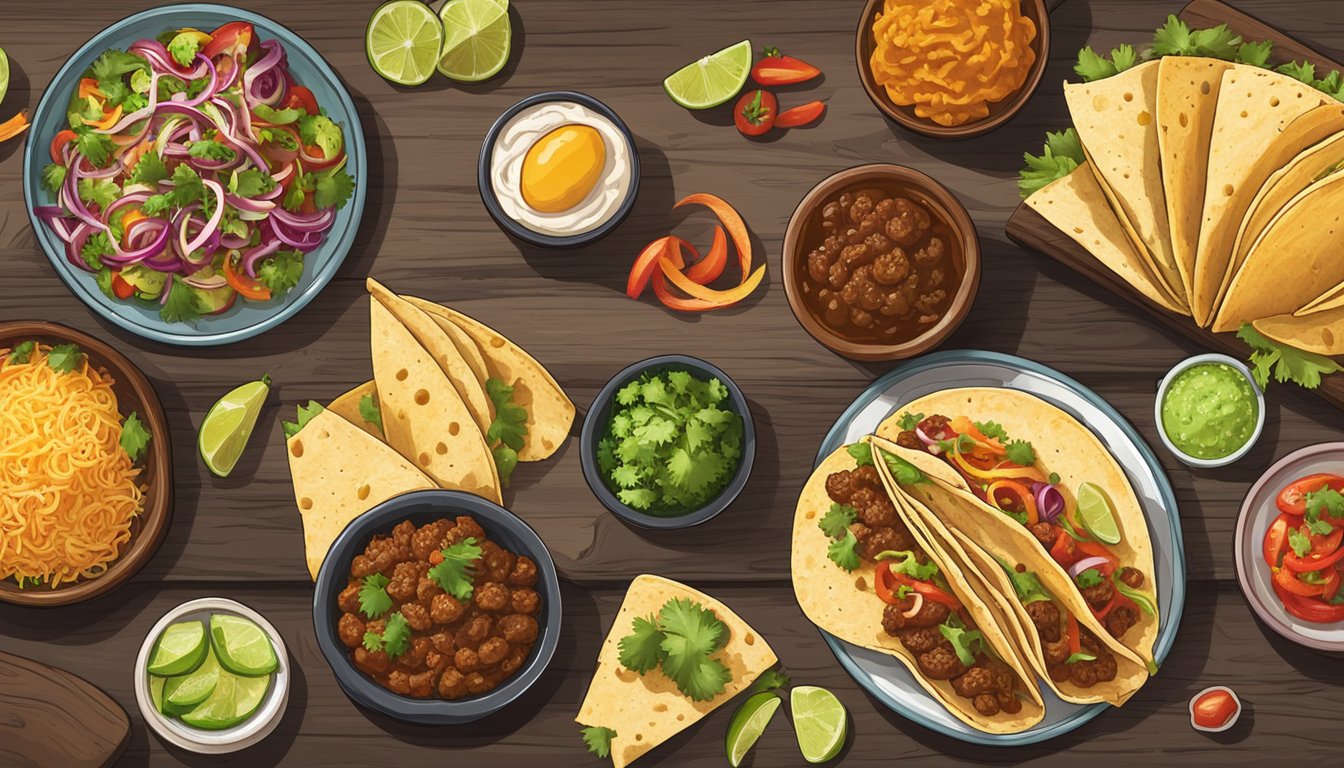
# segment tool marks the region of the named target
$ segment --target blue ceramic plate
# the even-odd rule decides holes
[[[252,12],[216,4],[181,4],[150,9],[122,19],[100,32],[76,51],[54,77],[38,104],[25,150],[24,195],[36,237],[58,275],[81,300],[104,319],[139,336],[162,342],[190,346],[209,346],[242,341],[277,326],[309,303],[334,275],[353,244],[363,212],[367,182],[367,159],[361,122],[346,88],[323,58],[299,36],[269,18]],[[66,127],[66,105],[82,74],[101,53],[109,48],[124,49],[141,38],[153,38],[170,28],[191,27],[210,30],[230,21],[252,22],[261,39],[278,39],[287,53],[290,69],[297,82],[311,89],[332,120],[342,126],[349,158],[345,170],[355,178],[355,193],[337,215],[321,246],[305,256],[304,273],[299,285],[283,297],[264,303],[238,301],[230,310],[189,323],[166,323],[159,317],[157,305],[109,300],[98,288],[92,274],[71,266],[65,259],[63,243],[32,213],[34,205],[55,204],[55,198],[41,183],[41,171],[49,161],[49,146],[56,133]]]
[[[1153,546],[1161,621],[1153,652],[1159,666],[1168,655],[1178,630],[1184,604],[1186,569],[1180,524],[1173,492],[1156,458],[1137,432],[1104,400],[1078,382],[1050,368],[1019,357],[984,351],[950,351],[927,355],[878,379],[844,412],[821,444],[816,464],[839,447],[874,432],[881,421],[905,404],[934,391],[959,387],[1006,387],[1034,394],[1069,413],[1092,430],[1124,469],[1144,510]],[[916,683],[908,669],[889,656],[844,642],[823,631],[822,635],[846,671],[873,696],[895,712],[934,731],[970,743],[995,746],[1013,746],[1041,742],[1075,730],[1105,710],[1108,704],[1077,705],[1060,700],[1047,686],[1040,686],[1046,711],[1043,721],[1021,733],[997,735],[974,730],[954,717]]]

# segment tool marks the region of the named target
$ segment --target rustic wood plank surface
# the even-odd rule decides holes
[[[643,570],[692,581],[734,605],[772,643],[796,680],[835,689],[852,712],[854,736],[841,764],[981,762],[1119,760],[1141,751],[1148,762],[1252,763],[1289,754],[1308,763],[1332,762],[1342,667],[1272,637],[1256,623],[1235,586],[1231,543],[1237,505],[1251,481],[1279,455],[1340,435],[1344,414],[1305,392],[1275,386],[1264,437],[1248,459],[1227,470],[1194,472],[1158,451],[1178,494],[1190,573],[1186,618],[1167,667],[1131,704],[1047,745],[1011,750],[976,749],[935,735],[886,711],[846,676],[798,610],[788,587],[788,520],[818,443],[833,421],[873,378],[894,366],[847,362],[814,343],[792,318],[778,281],[780,240],[793,206],[813,184],[841,167],[876,161],[910,164],[947,183],[977,222],[985,263],[980,295],[968,319],[945,346],[1017,353],[1063,370],[1107,398],[1156,446],[1151,404],[1156,380],[1175,362],[1202,349],[1066,267],[1011,244],[1002,229],[1018,202],[1014,181],[1022,153],[1068,122],[1060,88],[1078,48],[1142,41],[1181,3],[1168,0],[1059,0],[1051,5],[1055,51],[1038,94],[1014,122],[979,140],[941,143],[890,128],[865,98],[854,70],[852,38],[861,3],[832,0],[515,0],[514,58],[497,80],[466,88],[437,79],[419,90],[397,89],[375,76],[364,57],[363,31],[372,0],[294,0],[284,4],[241,2],[299,32],[327,58],[348,85],[363,118],[370,156],[369,201],[357,244],[331,286],[293,320],[251,342],[202,351],[145,342],[100,322],[67,291],[36,246],[20,194],[21,142],[0,144],[0,320],[56,320],[117,342],[154,382],[173,423],[177,502],[172,530],[158,556],[126,588],[86,606],[50,611],[0,607],[0,648],[68,669],[107,690],[132,716],[133,734],[123,765],[393,766],[458,756],[507,768],[544,761],[587,766],[571,722],[623,584]],[[277,417],[298,402],[328,399],[370,376],[364,278],[370,274],[396,289],[452,304],[509,334],[548,366],[582,411],[609,376],[633,360],[672,350],[701,356],[723,367],[745,389],[760,433],[756,470],[743,496],[722,516],[693,532],[657,535],[630,529],[607,514],[586,490],[572,440],[553,461],[520,467],[506,504],[539,529],[565,578],[567,622],[560,651],[544,683],[499,718],[464,729],[414,729],[361,713],[341,694],[313,642],[307,578]],[[644,172],[636,211],[615,234],[591,248],[559,254],[515,245],[488,218],[475,189],[475,160],[485,128],[508,105],[536,91],[562,87],[584,90],[614,107],[636,133]],[[270,617],[290,643],[297,673],[289,713],[273,737],[231,759],[203,758],[168,748],[139,721],[130,687],[130,666],[144,634],[164,610],[207,593],[237,597]],[[707,317],[684,318],[623,296],[624,272],[640,246],[671,227],[704,241],[707,226],[669,213],[673,200],[695,190],[715,192],[738,206],[768,255],[767,283],[745,306]],[[829,113],[819,126],[758,145],[739,138],[721,111],[695,116],[671,104],[658,85],[664,75],[700,54],[745,37],[778,46],[823,67],[826,79],[789,97],[827,99]],[[150,3],[5,0],[0,6],[0,40],[14,67],[4,111],[33,105],[66,56],[105,25]],[[212,478],[195,456],[195,427],[220,393],[265,371],[277,381],[277,393],[233,478]],[[1336,59],[1344,46],[1344,11],[1335,0],[1239,0],[1234,4]],[[1184,711],[1190,693],[1218,681],[1234,686],[1252,707],[1242,725],[1216,740],[1191,731]],[[647,765],[721,765],[726,711],[646,757]],[[756,767],[802,763],[782,720],[757,747]]]

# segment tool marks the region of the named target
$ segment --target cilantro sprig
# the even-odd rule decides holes
[[[617,737],[617,732],[612,729],[600,726],[591,726],[580,729],[583,740],[589,751],[597,757],[604,759],[610,757],[611,740]]]
[[[393,606],[393,601],[386,591],[386,586],[391,582],[386,576],[380,573],[374,573],[365,577],[359,591],[358,596],[360,611],[369,619],[376,619],[389,611]]]
[[[358,406],[361,417],[365,422],[375,425],[381,434],[383,427],[380,406],[376,396],[372,394],[366,394],[361,399]]]
[[[440,551],[443,561],[429,569],[428,577],[436,583],[446,592],[460,601],[469,601],[474,593],[475,566],[482,556],[482,550],[474,537],[469,537]]]
[[[1262,389],[1268,385],[1272,371],[1274,380],[1281,383],[1291,381],[1307,389],[1314,389],[1320,386],[1322,376],[1344,369],[1332,358],[1278,343],[1265,337],[1250,324],[1246,323],[1237,331],[1237,337],[1251,347],[1252,351],[1249,359],[1254,377]]]
[[[282,428],[286,439],[294,437],[315,417],[325,409],[320,403],[311,400],[305,405],[297,406],[297,414],[295,422],[282,421]]]
[[[130,459],[132,463],[138,462],[145,454],[148,444],[152,437],[149,431],[140,420],[137,413],[133,411],[123,421],[121,434],[119,440],[120,446]]]
[[[50,368],[60,373],[70,373],[77,367],[82,358],[82,353],[77,345],[73,343],[68,343],[52,347],[47,353],[46,360]]]
[[[1063,131],[1047,133],[1047,138],[1041,156],[1024,153],[1025,168],[1019,173],[1018,187],[1021,197],[1026,198],[1053,182],[1068,175],[1086,160],[1080,140],[1074,128],[1070,127]]]
[[[384,651],[389,658],[395,658],[405,653],[410,646],[410,627],[404,616],[399,612],[394,612],[387,619],[381,634],[366,630],[363,640],[364,647],[371,652]]]
[[[924,417],[924,413],[913,413],[906,411],[901,414],[898,419],[898,426],[904,431],[915,430]]]
[[[1324,516],[1338,519],[1344,517],[1344,494],[1327,485],[1305,494],[1306,510],[1304,516],[1304,522],[1309,532],[1319,536],[1329,535],[1335,527],[1321,518]]]
[[[15,345],[10,351],[8,358],[8,362],[12,364],[25,364],[29,362],[34,351],[36,351],[37,346],[35,341],[29,340]]]
[[[674,598],[666,602],[656,616],[636,617],[632,622],[632,632],[618,642],[620,664],[642,675],[658,668],[685,695],[695,701],[707,701],[722,693],[732,678],[730,669],[713,655],[725,646],[729,637],[729,630],[713,611],[687,598]]]
[[[495,417],[486,432],[486,439],[491,451],[503,486],[508,487],[512,474],[518,462],[518,452],[523,449],[528,432],[526,425],[528,415],[526,409],[513,402],[514,387],[499,379],[491,378],[486,381],[486,392],[494,407]]]

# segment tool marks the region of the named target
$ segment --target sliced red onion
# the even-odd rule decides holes
[[[94,216],[79,198],[76,183],[79,175],[78,166],[73,166],[68,169],[66,180],[61,190],[59,202],[77,218],[83,222],[99,230],[108,231],[107,225]]]
[[[276,204],[270,201],[247,198],[237,196],[230,193],[226,193],[226,202],[241,212],[249,212],[262,213],[269,212],[276,208]]]
[[[165,284],[163,292],[160,298],[160,304],[166,306],[170,293],[174,286],[175,280],[170,273]]]
[[[306,253],[316,248],[321,242],[322,236],[320,231],[316,231],[297,235],[290,232],[288,226],[280,223],[274,213],[282,209],[276,209],[271,215],[268,221],[277,238],[286,245],[301,250]]]
[[[215,195],[215,210],[203,229],[192,239],[188,241],[186,224],[189,216],[184,218],[180,233],[181,256],[188,260],[192,260],[191,254],[196,250],[204,246],[212,234],[216,233],[224,211],[224,191],[218,183],[209,179],[203,179],[201,183]]]
[[[227,285],[226,277],[217,274],[209,277],[200,277],[196,275],[192,275],[183,279],[185,283],[199,289],[210,290],[221,288]]]
[[[277,208],[271,215],[281,223],[301,233],[321,231],[331,226],[335,217],[335,212],[334,208],[323,209],[313,214],[292,213],[282,208]]]
[[[931,438],[921,429],[923,428],[916,426],[915,432],[918,438],[927,446],[933,446],[939,442]]]
[[[66,259],[73,265],[85,271],[93,272],[89,265],[83,259],[81,253],[84,246],[93,231],[87,224],[81,223],[73,230],[71,238],[66,244]]]
[[[1032,488],[1040,520],[1051,522],[1064,512],[1066,504],[1064,496],[1054,485],[1043,483],[1034,483]]]
[[[229,250],[238,250],[247,246],[250,241],[250,237],[246,236],[235,236],[231,234],[222,234],[220,238],[220,246]]]
[[[227,146],[246,155],[253,165],[260,169],[264,170],[268,167],[265,161],[249,141],[236,138],[230,133],[221,133],[219,140]]]
[[[41,220],[48,221],[65,216],[64,210],[58,205],[41,205],[33,207],[33,213]]]
[[[159,227],[157,236],[146,246],[129,251],[103,256],[104,262],[111,265],[124,266],[129,264],[136,263],[157,255],[162,252],[168,243],[169,233],[169,227]]]
[[[102,211],[101,218],[104,222],[109,221],[112,214],[117,210],[127,205],[144,203],[148,198],[150,194],[143,192],[136,192],[138,193],[125,194],[112,202]]]
[[[280,250],[281,241],[272,239],[243,253],[242,258],[242,268],[251,277],[256,278],[256,265],[262,260]]]
[[[915,616],[923,606],[923,596],[920,592],[915,592],[911,595],[912,599],[912,605],[910,609],[902,613],[903,618],[911,618]]]
[[[269,39],[260,43],[260,48],[266,53],[243,73],[243,90],[245,101],[250,99],[252,104],[259,103],[270,105],[279,100],[283,90],[283,79],[272,71],[280,64],[284,57],[284,50],[275,39]],[[258,83],[266,75],[271,75],[267,83]],[[262,93],[263,88],[258,86],[269,86],[269,93]]]
[[[188,106],[196,106],[213,97],[218,88],[218,77],[215,67],[211,61],[198,53],[195,58],[199,61],[198,68],[204,67],[210,79],[208,84],[193,98],[187,101],[185,93],[173,94],[172,99]]]
[[[1084,571],[1101,566],[1106,566],[1110,561],[1103,557],[1097,556],[1092,556],[1080,560],[1069,567],[1068,572],[1070,576],[1075,579]]]
[[[111,127],[106,129],[98,129],[93,132],[108,135],[119,134],[132,124],[140,120],[149,120],[156,112],[158,104],[158,84],[159,74],[151,71],[151,78],[148,96],[148,102],[147,106],[128,114],[123,115],[121,119]],[[145,127],[141,132],[142,136],[149,126],[147,121]]]

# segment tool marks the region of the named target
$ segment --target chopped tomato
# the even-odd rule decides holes
[[[319,147],[300,143],[299,152],[299,157],[305,168],[312,170],[320,170],[337,165],[345,156],[344,147],[330,158],[326,157],[323,149]]]
[[[304,192],[304,199],[299,212],[303,214],[310,215],[317,213],[317,208],[314,199],[314,193],[311,189]]]
[[[1066,569],[1079,559],[1076,550],[1076,544],[1066,531],[1061,528],[1058,533],[1055,541],[1049,551],[1050,557]]]
[[[1224,690],[1214,690],[1199,696],[1195,701],[1193,707],[1193,718],[1196,725],[1206,728],[1217,728],[1226,724],[1238,711],[1238,703],[1232,694]]]
[[[1306,494],[1328,486],[1337,491],[1344,492],[1344,477],[1327,473],[1318,473],[1301,478],[1290,484],[1281,490],[1276,500],[1276,504],[1281,511],[1293,515],[1304,515],[1306,511]]]
[[[761,136],[766,133],[774,126],[778,109],[777,101],[774,95],[767,91],[758,89],[744,93],[735,105],[733,111],[735,125],[741,134],[751,137]]]
[[[272,296],[271,290],[267,286],[243,272],[238,270],[235,264],[236,258],[236,252],[231,252],[223,261],[223,274],[228,285],[245,298],[256,301],[268,301]]]
[[[763,58],[752,67],[751,76],[759,84],[765,86],[774,86],[794,84],[810,80],[821,74],[820,69],[792,56],[782,55],[778,48],[768,47],[763,50]]]
[[[63,162],[62,151],[66,144],[75,139],[77,135],[73,130],[65,129],[58,132],[53,139],[50,148],[50,155],[53,162],[59,164]]]
[[[1112,566],[1119,566],[1119,558],[1102,544],[1090,541],[1077,541],[1076,544],[1077,549],[1086,556],[1094,556],[1103,558],[1109,561]]]
[[[1328,601],[1333,600],[1339,591],[1341,583],[1344,579],[1341,575],[1338,570],[1330,569],[1326,578],[1326,583],[1323,585],[1321,597],[1322,601]]]
[[[1287,513],[1282,513],[1271,523],[1263,541],[1263,554],[1265,562],[1272,568],[1278,568],[1281,564],[1283,556],[1288,549],[1288,537],[1290,526],[1290,519]]]
[[[1287,590],[1280,584],[1277,575],[1271,582],[1277,595],[1288,613],[1304,621],[1315,623],[1332,623],[1344,621],[1344,604],[1333,604],[1309,597],[1300,596]]]
[[[779,114],[775,122],[776,127],[783,128],[792,128],[805,126],[819,120],[825,112],[826,106],[823,101],[814,101],[787,109]]]
[[[319,108],[316,98],[310,89],[300,85],[294,85],[290,87],[282,108],[299,108],[305,111],[310,116],[319,114]]]
[[[236,58],[241,57],[251,47],[255,37],[253,25],[246,22],[237,21],[224,24],[211,33],[208,40],[201,51],[201,55],[210,60],[221,54],[226,54]]]
[[[1294,552],[1290,552],[1284,555],[1283,562],[1283,570],[1299,573],[1317,571],[1328,568],[1344,559],[1344,549],[1336,549],[1333,553],[1319,557],[1310,553],[1305,557],[1300,557]]]
[[[20,134],[29,127],[28,116],[28,112],[26,109],[21,111],[12,118],[0,124],[0,142],[5,141]]]
[[[1322,586],[1310,584],[1301,581],[1293,571],[1287,568],[1281,568],[1274,572],[1272,579],[1276,587],[1295,595],[1305,597],[1311,597],[1320,595],[1322,591]],[[1286,562],[1292,555],[1285,556]]]
[[[120,299],[127,299],[134,295],[136,288],[122,278],[120,272],[113,272],[111,284],[114,295]]]

